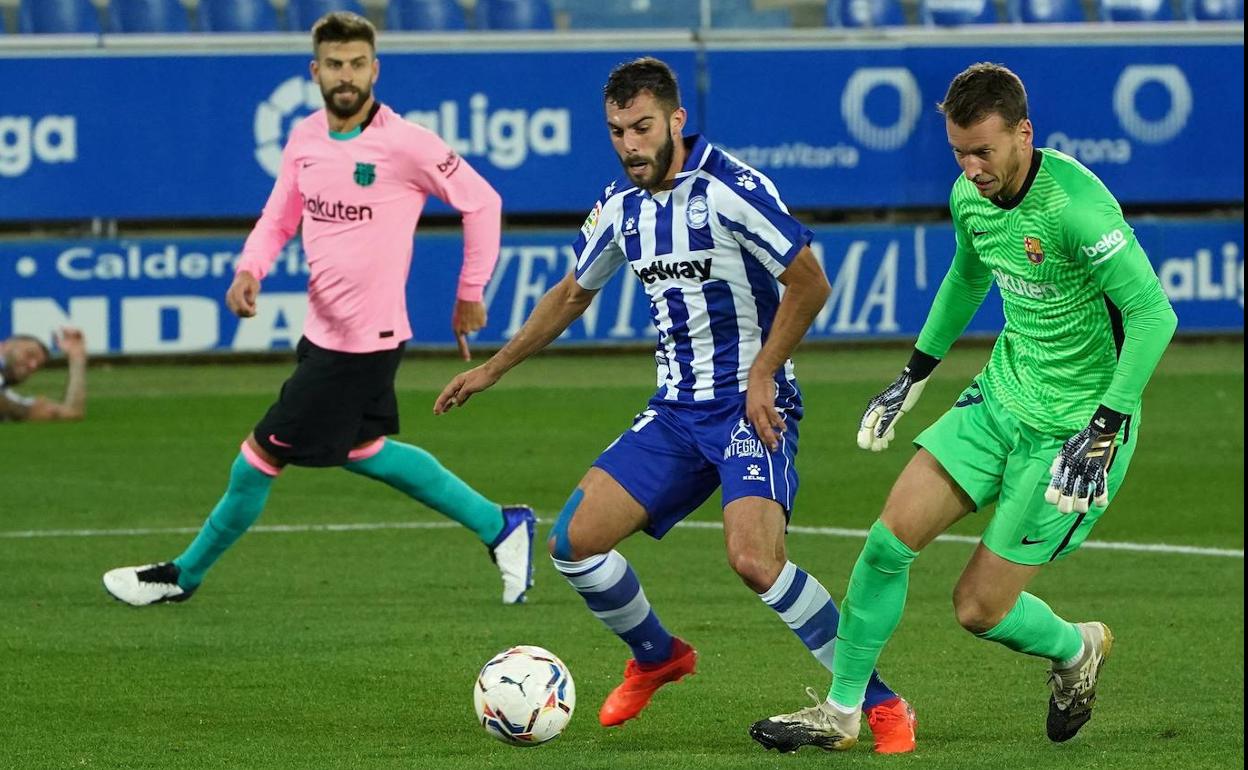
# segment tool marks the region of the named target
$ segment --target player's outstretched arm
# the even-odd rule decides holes
[[[870,400],[861,419],[857,435],[857,443],[860,448],[876,452],[886,449],[895,436],[895,427],[900,418],[913,408],[922,394],[929,376],[940,361],[915,347],[910,361],[897,378],[885,389]]]
[[[573,273],[568,275],[544,295],[522,327],[507,344],[482,365],[456,376],[444,389],[435,401],[434,414],[441,414],[456,406],[463,406],[471,396],[492,386],[508,371],[533,354],[544,348],[566,330],[588,307],[598,291],[585,289],[578,284]]]
[[[25,413],[15,418],[31,421],[76,421],[84,418],[86,411],[86,378],[87,358],[85,338],[80,330],[70,327],[64,327],[57,336],[57,345],[67,358],[67,377],[65,393],[61,403],[44,398],[37,398],[25,408]]]

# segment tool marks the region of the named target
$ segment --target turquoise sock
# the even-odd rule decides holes
[[[998,643],[1014,651],[1060,662],[1067,660],[1078,653],[1082,645],[1082,637],[1075,626],[1056,615],[1044,601],[1024,591],[1010,611],[997,626],[976,636]]]
[[[232,465],[227,490],[208,517],[199,533],[186,550],[172,561],[180,568],[178,583],[183,589],[193,589],[201,583],[206,572],[225,551],[255,522],[264,508],[273,478],[254,468],[240,452]]]
[[[504,524],[500,506],[484,497],[444,467],[428,452],[420,448],[386,438],[383,448],[371,457],[346,464],[345,469],[383,482],[391,486],[470,529],[487,545],[492,544],[502,532]]]

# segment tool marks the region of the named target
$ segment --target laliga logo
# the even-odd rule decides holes
[[[256,160],[271,176],[276,177],[279,173],[285,134],[297,121],[294,116],[299,115],[298,119],[322,107],[324,102],[317,83],[299,76],[288,79],[279,85],[266,100],[257,106],[254,118],[255,154]]]
[[[913,133],[921,112],[921,91],[912,73],[904,67],[892,68],[861,68],[855,71],[848,80],[842,94],[841,113],[851,135],[864,146],[870,149],[882,151],[893,151],[905,144]],[[877,87],[887,87],[896,91],[899,99],[899,112],[896,122],[890,126],[878,126],[866,115],[865,104],[868,95]]]
[[[1193,98],[1191,87],[1182,71],[1176,65],[1130,65],[1124,69],[1118,80],[1113,93],[1113,104],[1114,110],[1124,131],[1139,141],[1150,144],[1159,144],[1171,140],[1184,129],[1191,114]],[[1137,109],[1136,101],[1139,90],[1147,83],[1158,83],[1166,89],[1169,95],[1170,106],[1166,115],[1157,120],[1149,120],[1140,115]]]

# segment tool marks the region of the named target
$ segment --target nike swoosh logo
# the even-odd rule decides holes
[[[981,236],[986,234],[990,231],[984,230],[972,230],[972,235],[975,237]]]
[[[271,443],[277,446],[285,448],[293,448],[293,444],[286,443],[279,440],[275,435],[271,433],[268,438]]]
[[[1028,536],[1024,536],[1021,541],[1021,544],[1026,545],[1030,545],[1037,544],[1045,542],[1045,539],[1031,540]]]

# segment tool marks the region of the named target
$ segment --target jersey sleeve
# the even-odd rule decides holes
[[[955,234],[955,253],[950,267],[938,290],[916,344],[917,350],[937,358],[943,358],[961,335],[984,300],[991,286],[992,276],[986,265],[982,262],[973,246],[972,237],[959,217],[955,199],[951,194],[950,206]]]
[[[572,246],[576,259],[575,279],[582,288],[589,290],[600,290],[623,263],[628,260],[619,242],[619,227],[616,216],[621,209],[619,196],[598,201],[587,216]]]
[[[461,213],[464,233],[464,258],[457,290],[458,300],[480,302],[498,259],[501,242],[502,199],[482,176],[435,133],[413,126],[417,138],[410,144],[413,160],[413,182],[421,189],[437,197]]]
[[[1123,339],[1114,375],[1102,399],[1102,405],[1126,415],[1133,412],[1177,326],[1177,317],[1146,254],[1122,215],[1120,207],[1107,192],[1090,200],[1072,200],[1063,213],[1061,223],[1066,248],[1090,273],[1093,280],[1122,315]]]
[[[297,140],[293,134],[283,151],[279,174],[259,219],[246,240],[236,271],[250,273],[258,279],[263,279],[281,251],[298,230],[302,216],[302,206],[297,184],[298,169],[294,147]]]
[[[803,248],[809,245],[813,238],[813,233],[792,216],[770,180],[741,166],[729,179],[719,179],[719,193],[714,200],[719,221],[739,244],[775,277],[783,273]]]
[[[0,386],[0,421],[9,420],[25,420],[31,407],[35,403],[35,398],[23,396],[10,388]]]

